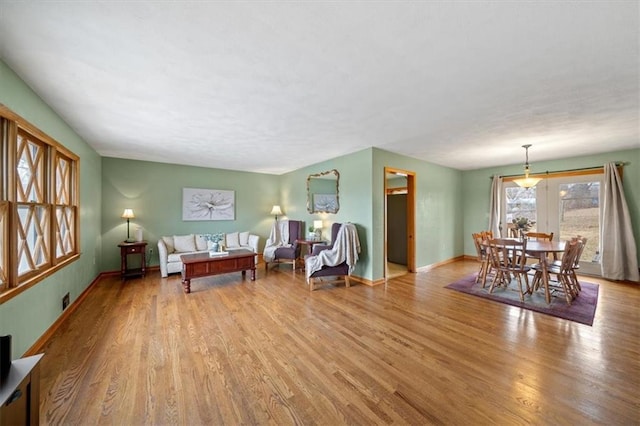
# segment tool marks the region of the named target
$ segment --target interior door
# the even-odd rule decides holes
[[[407,265],[407,193],[399,194],[387,194],[387,216],[388,220],[387,235],[387,261],[400,265]]]
[[[385,202],[384,209],[384,277],[389,278],[389,262],[402,261],[396,265],[406,265],[406,272],[416,272],[415,260],[415,172],[385,167],[384,198]],[[389,195],[404,195],[403,197],[389,198]],[[404,246],[398,249],[399,245]]]

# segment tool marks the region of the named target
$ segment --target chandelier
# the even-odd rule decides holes
[[[530,167],[528,161],[528,148],[532,146],[531,144],[521,145],[526,151],[526,161],[524,167],[525,174],[524,178],[520,178],[512,180],[519,186],[525,188],[529,188],[533,187],[539,183],[543,178],[535,178],[529,177],[530,171]]]

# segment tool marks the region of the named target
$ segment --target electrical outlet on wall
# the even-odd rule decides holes
[[[67,292],[62,299],[62,308],[63,310],[67,308],[70,302],[70,296],[69,292]]]

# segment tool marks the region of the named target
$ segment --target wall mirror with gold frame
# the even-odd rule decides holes
[[[309,175],[307,179],[307,209],[309,213],[337,213],[339,209],[339,172],[335,169],[328,171]]]

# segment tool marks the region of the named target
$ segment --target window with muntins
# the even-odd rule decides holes
[[[5,107],[0,105],[1,142],[0,205],[0,303],[40,281],[51,273],[78,257],[77,231],[78,227],[77,207],[78,169],[79,158],[60,144]]]
[[[16,203],[18,215],[17,225],[18,279],[32,275],[50,264],[50,242],[48,237],[49,233],[50,209],[46,202],[45,183],[45,162],[47,150],[47,145],[38,140],[19,128],[17,142],[17,168]]]
[[[71,203],[72,185],[72,160],[66,157],[61,154],[57,153],[55,160],[55,230],[56,259],[61,259],[75,252],[75,232],[76,210],[75,206]]]

